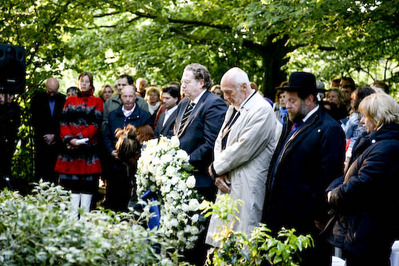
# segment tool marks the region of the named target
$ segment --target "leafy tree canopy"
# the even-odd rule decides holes
[[[334,76],[349,75],[362,71],[374,79],[385,79],[391,83],[399,79],[397,67],[399,29],[398,24],[398,0],[385,1],[313,0],[265,0],[257,1],[243,0],[239,1],[213,0],[124,0],[98,1],[94,0],[80,1],[56,0],[23,1],[11,0],[1,6],[0,39],[2,43],[10,43],[27,47],[28,78],[35,77],[35,82],[43,80],[51,74],[67,69],[91,71],[103,80],[115,80],[120,73],[125,72],[148,78],[152,83],[163,84],[173,80],[179,80],[185,64],[197,62],[207,65],[217,83],[225,71],[232,66],[239,66],[249,73],[252,80],[259,84],[267,95],[273,95],[273,88],[286,78],[285,70],[301,70],[305,68],[315,72],[321,79],[328,80]],[[381,66],[384,74],[377,78],[376,66]]]

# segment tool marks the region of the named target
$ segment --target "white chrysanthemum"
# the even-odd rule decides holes
[[[189,203],[190,209],[192,211],[197,211],[199,206],[200,206],[200,205],[197,199],[191,199]]]
[[[189,205],[185,204],[182,204],[181,207],[184,212],[186,212],[190,211],[190,209]]]
[[[179,137],[174,136],[170,139],[171,141],[171,146],[175,147],[179,147],[180,146],[180,142],[178,138]]]
[[[177,176],[173,176],[171,179],[171,183],[172,185],[176,185],[179,181],[179,178]]]
[[[179,180],[179,182],[177,186],[177,189],[180,191],[186,191],[188,187],[186,183],[187,182],[183,180]]]
[[[177,160],[188,161],[189,159],[189,157],[187,153],[185,152],[187,151],[182,150],[178,150],[176,153],[176,158]]]
[[[179,194],[175,191],[171,191],[170,194],[172,199],[173,198],[174,199],[178,199],[179,198]]]
[[[169,165],[166,169],[166,175],[171,176],[176,176],[178,173],[177,168],[174,167]]]
[[[189,176],[186,182],[187,187],[190,188],[194,188],[196,183],[196,180],[194,176]]]
[[[172,219],[170,223],[171,225],[172,226],[177,227],[179,224],[177,219]]]
[[[198,214],[194,214],[191,218],[192,222],[196,223],[198,221],[199,217],[199,215]]]
[[[173,161],[173,157],[169,154],[165,154],[163,155],[162,155],[160,159],[161,163],[165,165],[168,164]]]
[[[191,234],[196,235],[199,233],[199,229],[195,226],[191,226],[190,231]]]

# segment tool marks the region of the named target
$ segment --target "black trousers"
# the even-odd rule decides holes
[[[103,173],[107,183],[106,190],[105,201],[103,207],[112,210],[116,212],[128,212],[128,205],[132,195],[132,175],[134,178],[134,173],[130,173],[126,165],[119,161],[115,160],[107,173]]]

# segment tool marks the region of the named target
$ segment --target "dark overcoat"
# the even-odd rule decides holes
[[[396,237],[399,223],[399,195],[398,191],[399,185],[399,124],[391,124],[382,127],[359,141],[353,152],[354,161],[349,168],[342,183],[339,179],[335,180],[328,189],[332,191],[330,203],[336,213],[337,220],[334,226],[331,241],[334,245],[340,247],[346,251],[357,256],[365,256],[371,254],[378,254],[389,258],[391,247]]]
[[[296,229],[298,233],[316,235],[320,232],[315,225],[315,221],[326,222],[328,217],[328,207],[325,190],[334,179],[342,175],[345,150],[345,136],[341,126],[320,107],[316,112],[309,117],[303,125],[292,134],[290,122],[284,124],[283,132],[273,157],[268,176],[265,201],[263,220],[272,231],[276,233],[283,227]]]

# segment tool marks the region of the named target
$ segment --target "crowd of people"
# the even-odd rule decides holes
[[[75,208],[74,216],[79,219],[78,207],[88,211],[95,207],[100,178],[107,184],[103,207],[116,211],[128,211],[129,204],[135,201],[135,174],[141,146],[145,141],[153,138],[178,136],[181,148],[187,152],[190,164],[195,167],[196,189],[208,201],[217,201],[219,195],[226,193],[243,202],[233,229],[248,234],[261,222],[266,223],[274,236],[282,228],[295,228],[298,234],[311,234],[315,245],[301,253],[301,265],[331,265],[333,246],[341,248],[348,265],[389,265],[390,248],[396,237],[399,216],[396,211],[399,201],[394,190],[398,187],[399,165],[399,105],[386,91],[383,83],[377,82],[370,86],[356,87],[354,80],[347,77],[332,79],[328,90],[309,72],[295,72],[277,88],[275,102],[263,97],[241,68],[232,68],[225,73],[219,84],[214,85],[207,67],[199,64],[190,64],[185,67],[180,82],[173,82],[161,88],[148,84],[144,78],[138,78],[135,84],[132,76],[125,74],[119,76],[115,86],[104,84],[96,97],[92,73],[84,72],[79,75],[77,87],[68,87],[66,96],[60,93],[58,80],[50,77],[45,84],[46,90],[34,94],[31,101],[32,124],[34,129],[35,159],[35,178],[59,184],[72,192],[72,201]],[[221,222],[214,214],[205,222],[206,230],[202,232],[194,249],[186,251],[184,255],[192,264],[203,265],[208,247],[221,245],[213,237]],[[6,100],[0,94],[0,109]],[[20,123],[19,119],[13,119],[16,129]],[[19,117],[19,108],[15,109],[14,117]]]

